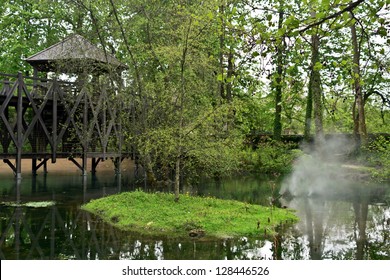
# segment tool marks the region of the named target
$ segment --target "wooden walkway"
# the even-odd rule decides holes
[[[67,158],[76,164],[83,174],[87,174],[87,158],[92,159],[92,172],[94,172],[99,162],[111,157],[116,163],[116,169],[119,173],[121,160],[131,155],[122,150],[122,128],[119,114],[121,110],[122,103],[118,95],[104,84],[99,82],[79,84],[51,79],[43,79],[24,77],[21,73],[14,75],[0,73],[0,159],[10,167],[17,178],[21,178],[21,159],[32,159],[32,173],[35,174],[38,169],[45,166],[48,160],[55,164],[57,158]],[[81,159],[81,165],[76,160],[77,158]]]

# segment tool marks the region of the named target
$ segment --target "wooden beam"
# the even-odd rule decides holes
[[[61,140],[71,122],[73,126],[78,137],[79,137],[79,141],[83,141],[83,137],[81,133],[74,120],[74,115],[83,97],[83,95],[82,91],[78,94],[75,103],[72,104],[72,109],[69,109],[69,106],[66,101],[64,92],[59,87],[58,93],[66,112],[67,112],[67,118],[58,136],[58,139]]]
[[[7,114],[9,103],[13,96],[13,92],[18,88],[18,82],[15,82],[13,86],[6,94],[5,100],[3,102],[0,107],[0,116],[2,120],[3,118],[3,122],[8,132],[8,133],[15,145],[17,145],[17,139],[15,136],[14,131],[9,122],[8,118],[8,114]]]
[[[33,160],[32,168],[32,172],[34,176],[36,175],[36,171],[38,171],[43,165],[44,169],[44,173],[46,174],[47,172],[47,160],[48,162],[49,158],[44,158],[37,166],[36,164],[36,160],[35,158],[31,159]]]
[[[17,170],[14,164],[12,164],[12,162],[8,159],[3,159],[3,162],[7,164],[12,170],[15,175],[16,175]]]
[[[99,139],[102,145],[102,135],[98,120],[99,113],[101,109],[103,101],[103,95],[100,95],[99,98],[97,106],[95,108],[91,99],[87,94],[88,102],[89,100],[88,104],[91,109],[92,114],[93,116],[92,120],[90,120],[87,137],[89,142],[91,140],[94,128],[96,127],[96,129],[98,133]]]
[[[53,142],[49,132],[43,119],[41,113],[39,113],[39,109],[37,108],[35,100],[32,97],[28,91],[24,84],[23,84],[22,88],[26,96],[30,101],[31,107],[33,108],[35,115],[38,119],[38,120],[41,125],[44,132],[51,146],[53,146]],[[52,92],[53,88],[53,86],[51,86],[46,94],[45,99],[48,98],[49,94]],[[42,109],[41,111],[42,113],[43,108],[41,104]]]
[[[83,173],[83,166],[78,163],[73,157],[69,157],[68,160],[75,164]]]

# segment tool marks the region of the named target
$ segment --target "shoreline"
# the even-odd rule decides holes
[[[246,203],[239,201],[227,199],[220,199],[213,197],[204,197],[182,194],[176,203],[172,193],[149,193],[139,190],[132,192],[125,192],[92,200],[80,207],[106,222],[119,229],[140,234],[146,236],[177,238],[226,239],[241,237],[262,236],[266,238],[275,236],[277,227],[284,224],[297,222],[299,219],[294,210],[270,207]]]
[[[56,163],[53,163],[49,160],[47,163],[47,169],[48,173],[69,173],[74,174],[81,173],[80,169],[73,163],[67,159],[57,159]],[[96,169],[97,173],[102,172],[111,172],[115,173],[114,162],[110,159],[99,163]],[[22,159],[22,175],[32,175],[32,163],[31,159]],[[122,172],[134,169],[134,161],[128,159],[124,159],[121,165],[121,170]],[[13,171],[11,169],[7,164],[0,160],[0,175],[13,175]],[[88,159],[87,166],[87,170],[89,174],[91,172],[92,160]],[[42,166],[37,172],[37,174],[44,174]],[[77,162],[81,163],[81,158]]]

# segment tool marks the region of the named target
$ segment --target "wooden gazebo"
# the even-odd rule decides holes
[[[26,61],[33,66],[36,71],[45,72],[69,73],[78,74],[84,73],[93,74],[110,71],[120,73],[128,67],[122,63],[113,56],[105,51],[97,47],[80,35],[74,34],[42,51],[35,54],[27,58]]]
[[[49,159],[55,164],[57,158],[67,158],[76,164],[85,176],[87,172],[87,162],[88,158],[92,159],[91,172],[95,172],[99,162],[108,158],[112,158],[116,164],[116,170],[120,172],[120,162],[127,155],[122,152],[122,136],[120,119],[119,115],[122,104],[118,90],[121,85],[120,75],[127,67],[110,54],[92,44],[80,35],[73,35],[60,42],[30,57],[25,60],[34,68],[34,76],[12,75],[0,73],[1,82],[0,87],[0,159],[11,167],[17,178],[21,178],[21,159],[32,159],[32,171],[34,175],[42,165],[46,171],[46,164]],[[62,81],[58,78],[63,74],[71,75],[74,81]],[[46,72],[53,72],[55,78],[47,78]],[[81,159],[81,163],[75,159]]]

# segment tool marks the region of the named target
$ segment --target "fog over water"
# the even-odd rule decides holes
[[[269,177],[238,177],[215,181],[206,182],[187,190],[195,195],[216,197],[224,199],[230,199],[269,206],[269,199],[273,194],[274,188],[282,193],[290,192],[291,196],[281,196],[280,203],[295,212],[300,221],[295,224],[285,223],[278,230],[279,234],[273,238],[260,236],[221,240],[193,239],[149,238],[130,232],[123,232],[80,209],[80,205],[93,199],[121,192],[134,190],[133,179],[124,172],[120,177],[98,172],[96,176],[81,176],[77,174],[60,174],[52,172],[45,176],[24,176],[19,187],[12,174],[8,176],[0,174],[0,259],[200,259],[295,259],[390,259],[390,184],[379,184],[372,182],[355,166],[346,162],[347,156],[355,147],[345,139],[331,140],[322,152],[312,150],[309,146],[304,148],[306,154],[295,162],[294,171],[281,182]],[[43,201],[55,202],[44,207],[27,207],[25,202],[41,202]],[[8,203],[17,201],[23,202],[20,206]]]
[[[300,257],[306,259],[360,259],[381,258],[388,259],[390,255],[390,243],[387,239],[390,228],[389,185],[381,184],[372,181],[364,167],[353,164],[355,145],[346,138],[328,139],[322,149],[316,149],[304,148],[305,154],[296,161],[292,173],[283,180],[280,189],[282,205],[295,210],[301,220],[284,234],[284,248],[289,248],[283,254],[282,259],[296,259],[295,252],[297,246],[302,249]]]
[[[282,184],[280,192],[282,194],[288,193],[293,196],[331,195],[340,191],[345,192],[345,185],[355,181],[359,176],[350,165],[346,165],[346,159],[350,153],[354,151],[355,147],[354,143],[349,139],[340,136],[340,137],[329,139],[323,147],[319,149],[313,149],[311,146],[303,147],[305,154],[295,161],[292,174],[287,177]]]

